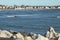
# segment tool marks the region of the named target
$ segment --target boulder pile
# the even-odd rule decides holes
[[[12,31],[14,32],[5,30],[0,30],[0,36],[0,40],[2,40],[1,38],[5,38],[3,40],[8,39],[9,40],[13,39],[11,40],[15,39],[13,40],[60,40],[60,34],[55,32],[54,28],[52,27],[51,26],[47,32],[46,32],[44,36],[39,34],[32,33],[32,32],[28,34],[22,33],[23,32],[18,32]]]

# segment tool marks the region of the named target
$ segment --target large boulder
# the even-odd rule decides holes
[[[0,37],[5,38],[10,38],[12,35],[13,34],[6,30],[0,30]]]
[[[25,36],[25,40],[34,40],[29,36]]]
[[[35,33],[33,36],[33,40],[49,40],[49,39],[39,34],[36,35]]]
[[[49,39],[39,34],[30,33],[29,35],[30,35],[33,40],[47,40]]]
[[[24,36],[20,33],[19,32],[12,35],[14,36],[10,37],[16,39],[24,40]]]
[[[60,33],[57,35],[59,35],[58,40],[60,40]]]
[[[58,33],[56,33],[53,27],[50,27],[50,28],[47,32],[45,36],[46,37],[50,39],[53,39],[58,38]]]
[[[31,32],[31,33],[28,34],[28,36],[29,36],[33,39],[35,39],[39,36],[36,34]]]
[[[57,39],[60,40],[60,37]]]
[[[49,40],[49,39],[39,34],[38,33],[38,38],[35,40]]]

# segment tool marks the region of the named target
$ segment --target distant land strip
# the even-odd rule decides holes
[[[37,10],[48,9],[60,9],[60,6],[23,6],[25,5],[18,6],[16,5],[12,6],[0,5],[0,10]]]

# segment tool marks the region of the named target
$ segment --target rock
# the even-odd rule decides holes
[[[32,32],[27,35],[27,33],[25,36],[25,34],[21,32],[11,31],[4,30],[0,30],[0,37],[2,38],[6,38],[10,39],[11,38],[15,40],[60,40],[60,33],[56,33],[53,27],[50,27],[50,28],[45,35],[46,36],[43,36],[39,34],[32,33]]]
[[[57,35],[59,35],[58,40],[60,40],[60,33]]]
[[[45,36],[45,37],[49,38],[50,34],[48,30]]]
[[[12,34],[14,35],[10,38],[21,39],[19,40],[24,40],[24,37],[21,33],[17,32],[19,33],[13,32],[16,34]]]
[[[39,34],[38,33],[38,38],[34,39],[37,40],[49,40],[49,39]]]
[[[49,32],[51,32],[55,34],[57,34],[52,26],[51,28],[50,26]]]
[[[60,37],[57,39],[60,40]]]
[[[32,39],[36,39],[37,38],[37,34],[31,32],[29,35]]]
[[[25,40],[34,40],[29,36],[25,36]]]
[[[48,38],[53,38],[58,37],[58,33],[56,33],[53,27],[50,27],[49,32],[48,30],[45,36]]]
[[[56,33],[53,27],[50,27],[50,28],[47,32],[45,36],[46,37],[50,40],[55,40],[56,39],[57,40],[59,36],[58,33]]]
[[[6,30],[0,30],[0,37],[5,38],[10,38],[12,35],[13,34]]]
[[[34,40],[47,40],[49,39],[39,34],[30,33],[29,35],[31,35],[31,38]]]

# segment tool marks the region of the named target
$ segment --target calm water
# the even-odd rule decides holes
[[[60,33],[60,10],[3,10],[1,11],[0,12],[0,29],[13,30],[23,32],[27,32],[27,33],[31,32],[43,34],[44,33],[48,30],[50,26],[53,26],[54,27],[56,31]]]

